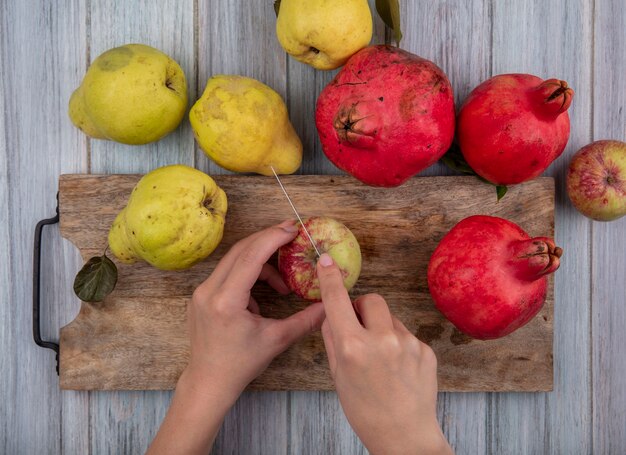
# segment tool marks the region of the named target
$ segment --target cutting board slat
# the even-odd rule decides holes
[[[351,295],[378,292],[387,299],[393,313],[437,352],[439,382],[441,391],[535,391],[552,389],[553,291],[552,276],[546,303],[538,315],[526,326],[505,338],[489,341],[472,340],[455,329],[434,307],[428,291],[426,272],[429,258],[442,236],[461,219],[476,214],[496,215],[514,221],[532,236],[554,236],[554,182],[552,178],[541,178],[510,188],[507,196],[497,203],[494,188],[471,177],[433,177],[413,178],[400,187],[389,189],[367,187],[348,176],[284,176],[282,180],[303,216],[326,215],[340,220],[354,232],[362,248],[363,266],[361,277]],[[60,330],[60,382],[63,389],[172,389],[188,359],[188,344],[185,320],[186,302],[197,285],[209,275],[219,259],[237,240],[270,225],[292,217],[291,209],[274,180],[266,177],[229,175],[213,177],[227,193],[229,203],[224,240],[209,258],[186,271],[163,272],[144,264],[119,265],[119,280],[116,289],[104,302],[97,304],[83,303],[76,319]],[[64,175],[60,177],[59,192],[61,234],[78,247],[84,260],[104,250],[109,226],[122,208],[140,175]],[[249,388],[260,390],[331,390],[333,386],[320,333],[310,336],[278,357]],[[267,285],[259,284],[253,291],[265,316],[283,318],[304,307],[306,303],[293,296],[277,296]]]

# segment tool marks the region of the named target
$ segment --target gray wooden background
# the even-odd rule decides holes
[[[313,121],[316,97],[334,73],[316,71],[286,56],[275,39],[272,0],[169,0],[157,1],[75,0],[51,1],[2,0],[0,8],[1,70],[0,111],[0,454],[81,453],[143,453],[167,410],[171,392],[60,392],[51,351],[35,347],[31,334],[32,235],[36,220],[53,215],[58,176],[62,173],[142,173],[169,163],[186,163],[211,173],[221,172],[196,147],[187,119],[177,131],[154,145],[135,147],[88,139],[72,126],[67,116],[67,102],[94,57],[112,47],[136,41],[154,46],[174,57],[186,71],[191,104],[201,93],[210,74],[233,73],[259,78],[285,96],[293,122],[306,147],[302,173],[337,173],[321,152]],[[567,151],[546,172],[557,178],[557,241],[566,251],[556,278],[555,341],[555,388],[551,393],[441,393],[437,412],[448,439],[459,454],[502,453],[626,454],[626,298],[624,288],[626,269],[626,218],[610,224],[592,222],[575,212],[564,191],[564,178],[569,156],[586,143],[603,138],[626,140],[626,6],[622,0],[402,0],[403,48],[434,61],[450,76],[458,102],[488,76],[511,71],[566,79],[577,92],[571,109],[572,131]],[[349,454],[366,452],[344,418],[335,393],[245,393],[226,419],[213,452],[243,454]],[[71,290],[74,275],[81,265],[77,252],[53,227],[44,234],[43,337],[57,340],[59,328],[73,319],[80,305]],[[384,29],[376,18],[374,42],[384,41]],[[446,174],[446,170],[438,164],[423,174]]]

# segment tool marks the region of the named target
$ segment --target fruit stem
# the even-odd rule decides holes
[[[538,237],[526,240],[516,241],[511,244],[511,258],[508,263],[515,269],[517,277],[523,280],[532,281],[556,271],[559,267],[563,250],[555,245],[553,239],[545,237]]]

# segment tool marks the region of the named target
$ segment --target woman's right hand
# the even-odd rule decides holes
[[[431,348],[417,339],[399,320],[392,316],[386,302],[379,294],[369,294],[357,298],[353,305],[344,286],[341,273],[330,257],[325,253],[318,261],[317,270],[326,317],[321,329],[332,374],[340,402],[350,424],[363,443],[372,454],[446,454],[453,453],[441,430],[436,417],[437,379],[437,363],[435,355]]]

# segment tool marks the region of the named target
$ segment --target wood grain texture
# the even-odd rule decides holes
[[[489,57],[491,41],[491,5],[489,0],[449,2],[433,2],[425,0],[403,0],[401,4],[404,37],[400,47],[432,61],[445,72],[453,88],[457,110],[465,98],[474,87],[489,77],[490,67]],[[451,175],[455,173],[440,162],[421,172],[420,175]]]
[[[272,2],[263,0],[234,1],[228,0],[197,0],[197,92],[199,97],[203,92],[207,81],[214,74],[236,74],[254,78],[268,85],[285,99],[287,91],[286,55],[278,43],[275,32],[275,15]],[[287,449],[287,436],[289,427],[287,406],[289,398],[287,393],[244,392],[235,409],[226,416],[223,426],[216,439],[213,453],[284,453]],[[196,167],[212,175],[231,174],[208,158],[196,143],[195,147]],[[276,416],[268,420],[268,414]]]
[[[626,364],[623,348],[626,342],[623,328],[626,321],[626,293],[624,289],[624,281],[626,266],[626,224],[623,219],[615,223],[607,224],[594,223],[593,229],[592,292],[592,328],[594,335],[592,344],[593,438],[593,452],[603,454],[626,453],[626,408],[624,404],[626,400]]]
[[[275,32],[275,15],[272,2],[257,0],[242,2],[223,0],[198,0],[198,56],[198,97],[202,94],[209,78],[218,74],[234,74],[254,78],[269,86],[284,98],[286,94],[286,55],[278,42]],[[197,168],[212,175],[229,173],[217,165],[196,145]]]
[[[167,411],[170,396],[170,392],[138,391],[133,393],[107,392],[90,393],[91,420],[90,425],[91,445],[88,453],[99,454],[111,454],[144,453],[155,435]]]
[[[144,43],[160,49],[178,62],[185,73],[188,89],[188,110],[196,97],[196,52],[194,34],[194,0],[170,0],[155,2],[120,2],[113,0],[91,0],[88,16],[90,58],[91,62],[101,53],[113,47],[134,42]],[[89,403],[90,411],[91,451],[95,453],[144,452],[160,424],[160,418],[166,413],[171,397],[171,392],[121,392],[103,395],[91,394]],[[108,141],[91,140],[91,172],[105,173],[138,172],[144,173],[162,165],[178,163],[194,165],[194,139],[186,116],[175,131],[158,142],[141,146],[129,146]]]
[[[345,175],[345,173],[336,167],[327,159],[323,152],[315,124],[315,109],[318,96],[325,87],[333,78],[339,70],[319,71],[288,56],[287,60],[288,76],[288,92],[286,100],[290,119],[303,144],[303,158],[301,167],[298,171],[299,174],[312,174]]]
[[[228,71],[265,77],[284,95],[305,149],[302,173],[340,173],[323,157],[310,117],[317,95],[333,74],[315,71],[286,57],[274,41],[271,1],[237,2],[210,0],[156,3],[88,0],[0,2],[0,103],[0,242],[0,344],[0,453],[143,453],[169,403],[170,392],[59,392],[52,353],[33,347],[30,323],[31,238],[35,220],[52,215],[59,173],[88,171],[87,149],[91,146],[94,172],[143,172],[170,162],[194,163],[194,146],[187,120],[173,135],[154,146],[130,147],[86,139],[65,117],[69,94],[80,82],[90,60],[109,47],[133,40],[162,47],[181,62],[189,80],[198,72],[206,74],[190,84],[190,106],[211,72]],[[608,225],[589,222],[573,210],[563,190],[565,166],[574,150],[596,138],[626,139],[624,71],[624,10],[621,0],[586,0],[543,2],[527,0],[431,2],[401,0],[405,49],[433,59],[448,73],[459,101],[488,72],[519,71],[566,78],[575,89],[570,146],[547,173],[556,177],[557,240],[566,250],[555,284],[559,304],[555,309],[555,391],[545,394],[441,393],[437,409],[443,429],[458,453],[624,453],[624,370],[623,347],[624,297],[622,283],[626,268],[617,253],[624,251],[624,220]],[[247,392],[227,417],[213,453],[366,453],[345,421],[334,392]],[[71,282],[79,264],[78,251],[53,228],[44,234],[51,256],[44,255],[44,336],[56,339],[60,326],[75,318],[79,303],[72,297]],[[197,166],[214,174],[222,172],[196,149]],[[445,168],[435,165],[424,174],[449,173]],[[193,62],[219,62],[214,69]],[[493,32],[493,44],[481,53]]]
[[[86,449],[87,433],[87,410],[78,393],[70,396],[59,391],[54,354],[35,345],[32,337],[31,288],[33,243],[33,232],[36,221],[54,215],[57,173],[86,171],[85,142],[68,121],[66,107],[73,85],[78,82],[77,73],[72,71],[72,62],[79,62],[85,51],[85,37],[81,35],[81,23],[84,19],[83,3],[68,1],[58,5],[47,2],[2,2],[2,79],[4,122],[4,151],[7,179],[2,185],[2,193],[9,195],[1,210],[8,214],[9,240],[3,246],[0,260],[10,268],[11,280],[2,282],[3,293],[10,292],[10,299],[1,305],[9,312],[0,324],[5,324],[11,341],[2,345],[2,357],[10,363],[2,372],[9,380],[1,390],[2,408],[0,419],[5,430],[0,447],[1,453],[56,453],[62,450],[62,435],[74,436],[73,442],[68,436],[66,447],[80,451]],[[58,340],[59,322],[65,323],[74,318],[78,305],[67,286],[68,278],[74,271],[79,259],[75,248],[60,238],[57,227],[46,228],[43,241],[44,255],[42,282],[42,336],[46,339]],[[61,416],[66,408],[72,408],[77,418],[66,432]]]
[[[453,88],[457,110],[471,89],[490,76],[491,26],[492,1],[484,0],[480,1],[434,2],[423,0],[405,0],[400,2],[403,13],[401,19],[404,36],[400,47],[431,60],[441,67],[448,77]],[[487,424],[488,416],[487,395],[483,393],[459,394],[440,393],[438,403],[438,417],[445,435],[456,453],[460,455],[464,453],[472,454],[484,451],[487,439]],[[455,173],[440,162],[423,171],[420,175],[450,175]],[[471,419],[461,418],[465,415],[473,415]]]
[[[227,415],[214,444],[212,454],[249,454],[254,455],[275,454],[279,455],[293,453],[289,448],[289,412],[288,408],[289,394],[285,392],[271,392],[249,391],[243,393],[237,402]]]
[[[162,51],[178,62],[185,74],[188,88],[188,100],[187,112],[196,98],[196,78],[194,35],[194,0],[168,0],[156,2],[121,2],[114,0],[91,1],[88,21],[90,40],[88,44],[91,61],[111,48],[131,43],[140,43],[152,46]],[[187,114],[181,124],[174,132],[157,142],[140,146],[126,145],[104,140],[91,140],[91,172],[97,173],[128,172],[146,172],[162,165],[183,163],[193,165],[194,161],[194,141]]]
[[[414,333],[433,347],[439,359],[439,380],[441,390],[551,390],[552,384],[552,294],[550,289],[545,307],[535,319],[522,330],[502,339],[486,342],[473,341],[453,328],[432,305],[426,281],[426,270],[430,256],[442,236],[456,223],[471,214],[484,213],[513,220],[534,236],[552,236],[554,195],[552,179],[539,179],[511,189],[511,197],[497,202],[491,188],[472,177],[447,177],[415,178],[398,188],[381,190],[357,183],[350,177],[288,176],[282,179],[292,196],[305,211],[302,215],[321,214],[339,219],[348,225],[359,240],[363,257],[361,276],[353,291],[357,296],[377,291],[386,296],[393,312]],[[171,389],[187,361],[188,342],[184,320],[186,304],[193,291],[210,273],[221,256],[238,240],[291,215],[289,206],[271,178],[251,176],[214,176],[230,200],[223,242],[206,261],[184,272],[163,272],[145,264],[120,265],[117,289],[101,304],[83,304],[78,318],[61,330],[61,387],[72,389]],[[78,247],[85,260],[103,250],[111,223],[123,206],[139,177],[123,175],[98,177],[67,175],[60,179],[61,233]],[[250,388],[264,390],[330,390],[333,385],[327,370],[326,356],[320,334],[315,334],[277,358]],[[307,304],[294,296],[277,299],[267,286],[258,286],[257,299],[268,316],[284,318]]]
[[[591,288],[592,326],[591,354],[592,358],[593,452],[601,454],[626,453],[626,356],[624,350],[626,339],[624,328],[626,321],[626,217],[610,223],[592,222],[592,259]],[[626,48],[626,10],[622,2],[617,0],[595,1],[594,49],[595,53],[593,99],[594,107],[593,140],[614,139],[626,142]]]
[[[64,151],[61,156],[61,172],[88,172],[88,139],[67,120],[66,107],[73,90],[81,81],[87,64],[87,25],[85,19],[87,11],[87,1],[81,0],[61,3],[55,6],[58,17],[63,19],[58,28],[60,35],[56,42],[53,53],[59,52],[59,59],[53,59],[51,72],[57,71],[60,76],[59,88],[60,104],[56,115],[61,128],[63,141],[55,143],[56,150]],[[48,230],[44,245],[49,245],[43,258],[42,270],[46,271],[43,284],[45,308],[50,310],[48,324],[44,325],[44,331],[47,339],[58,340],[60,329],[75,317],[80,308],[80,302],[73,292],[72,286],[75,273],[82,265],[81,255],[72,244],[61,237],[57,226]],[[60,453],[85,453],[89,451],[89,394],[85,392],[61,392],[61,413],[59,420],[61,428],[60,441]],[[65,45],[66,40],[73,43],[69,46]]]
[[[368,453],[350,426],[347,420],[335,393],[331,392],[290,392],[290,403],[291,425],[289,429],[289,454],[347,454],[364,455]]]
[[[290,392],[290,425],[289,429],[290,453],[363,453],[364,449],[361,443],[347,423],[336,394],[325,392]],[[318,96],[339,70],[319,71],[287,55],[287,95],[286,100],[291,120],[303,143],[303,162],[298,174],[324,174],[341,175],[345,173],[333,165],[323,153],[315,124],[315,109]],[[368,0],[373,18],[373,31],[372,44],[384,43],[385,26],[375,12],[375,0]]]
[[[570,111],[571,133],[568,146],[562,156],[553,163],[546,173],[555,177],[557,185],[556,228],[556,239],[566,252],[559,270],[555,275],[555,291],[558,303],[555,307],[555,391],[549,394],[511,394],[494,396],[491,400],[490,430],[490,450],[496,453],[587,453],[591,451],[589,346],[590,342],[589,309],[589,279],[573,277],[590,277],[589,240],[589,222],[572,208],[565,191],[565,173],[570,156],[580,147],[590,141],[592,104],[590,94],[592,57],[590,48],[592,24],[591,0],[545,2],[532,0],[523,2],[493,2],[493,33],[492,66],[493,74],[520,72],[534,74],[543,78],[557,77],[567,81],[577,91]]]
[[[15,379],[12,373],[15,366],[15,341],[12,322],[15,317],[15,310],[12,301],[12,285],[15,281],[12,276],[11,267],[12,247],[11,242],[9,200],[9,184],[8,163],[10,159],[7,138],[5,128],[5,109],[0,109],[0,244],[4,245],[0,252],[0,313],[0,362],[0,397],[4,403],[9,403],[11,392],[15,391]],[[9,446],[9,439],[12,435],[12,421],[6,412],[0,412],[0,452],[8,454]],[[0,67],[0,105],[5,106],[5,94],[8,90],[6,73],[3,63]],[[9,16],[3,3],[0,7],[0,23],[4,31],[8,25],[4,20]],[[6,33],[2,38],[2,50],[6,45],[5,40],[7,36]],[[5,54],[3,51],[1,56],[4,63]]]
[[[438,420],[445,435],[454,451],[457,455],[466,453],[471,454],[488,453],[490,438],[488,431],[488,423],[490,396],[497,394],[481,393],[448,393],[439,393],[437,405]]]

